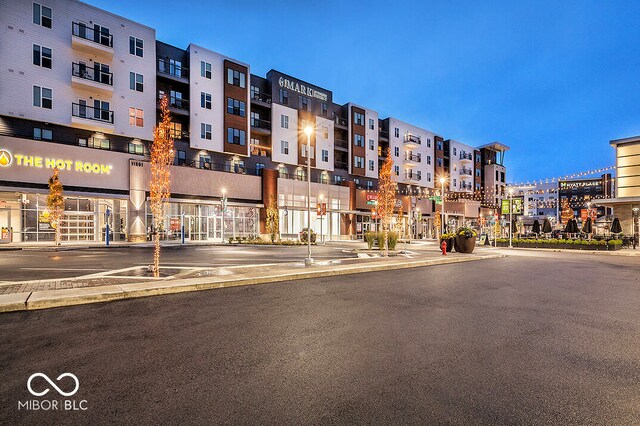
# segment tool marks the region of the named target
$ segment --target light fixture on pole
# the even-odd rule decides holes
[[[323,229],[323,217],[324,219],[323,210],[323,196],[321,193],[319,196],[319,209],[318,209],[320,213],[319,215],[320,223],[320,241],[324,246]]]
[[[509,217],[509,248],[513,248],[512,243],[512,231],[513,221],[512,217],[513,211],[513,188],[509,188],[509,197],[510,201],[509,212],[510,216]]]
[[[442,206],[441,213],[441,235],[445,234],[444,233],[444,224],[445,220],[444,209],[444,183],[446,182],[446,178],[442,177],[439,179],[441,186],[441,202]]]
[[[310,139],[314,129],[310,126],[306,126],[304,129],[304,133],[306,134],[307,138],[306,158],[307,164],[307,180],[308,184],[307,203],[307,244],[308,248],[307,253],[307,257],[305,260],[305,265],[309,265],[313,264],[313,260],[311,257],[311,206],[310,198],[311,196],[311,187],[310,176],[311,172],[310,157],[311,150]]]

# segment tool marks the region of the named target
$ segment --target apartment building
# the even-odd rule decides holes
[[[0,227],[13,230],[12,241],[52,241],[54,232],[43,219],[48,179],[58,167],[66,196],[63,241],[104,241],[108,221],[112,240],[145,241],[157,230],[165,239],[179,239],[184,225],[186,241],[218,240],[264,234],[265,205],[275,196],[280,213],[281,237],[294,238],[308,225],[328,239],[357,238],[373,226],[378,173],[382,161],[388,152],[394,160],[394,173],[399,184],[398,209],[412,213],[413,236],[430,235],[436,206],[429,196],[435,195],[438,166],[450,177],[449,193],[474,193],[467,187],[479,178],[466,170],[480,165],[469,161],[467,153],[479,151],[398,119],[380,117],[376,111],[353,102],[335,103],[332,90],[273,69],[264,76],[253,75],[249,64],[193,43],[181,48],[156,40],[156,30],[75,0],[53,0],[46,3],[0,2],[0,53],[4,59],[0,77]],[[153,230],[149,205],[149,148],[164,96],[168,99],[175,153],[168,213],[162,229]],[[307,180],[311,180],[311,205],[326,204],[326,215],[317,216],[314,208],[310,225],[307,221]],[[314,129],[309,140],[303,131],[308,125]],[[435,149],[444,142],[447,150]],[[312,172],[307,175],[307,160]]]

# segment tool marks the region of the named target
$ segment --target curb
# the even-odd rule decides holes
[[[25,311],[103,302],[177,293],[280,282],[287,281],[333,276],[431,266],[501,258],[507,257],[502,254],[469,257],[435,258],[422,260],[397,262],[374,265],[369,264],[357,265],[349,265],[348,267],[311,271],[283,273],[267,276],[221,279],[212,283],[208,277],[182,280],[152,281],[72,289],[55,290],[0,295],[0,313],[5,312]]]

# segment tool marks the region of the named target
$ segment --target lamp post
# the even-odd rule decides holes
[[[320,239],[322,244],[324,245],[323,230],[323,217],[322,210],[323,196],[321,193],[319,196],[319,209],[320,213],[319,217],[320,221]]]
[[[445,220],[444,209],[444,184],[447,180],[443,177],[442,176],[439,180],[441,185],[441,196],[442,208],[441,217],[442,215],[441,222],[441,237],[444,233],[444,224]]]
[[[513,248],[512,243],[512,224],[513,204],[512,202],[513,198],[513,188],[509,188],[509,197],[510,201],[509,210],[509,248]]]
[[[313,264],[313,260],[311,257],[311,219],[310,221],[311,213],[311,206],[310,199],[311,193],[310,170],[311,172],[310,163],[310,156],[311,150],[310,139],[313,129],[310,125],[304,128],[304,132],[307,137],[307,150],[306,148],[307,172],[308,189],[307,198],[307,224],[308,222],[307,236],[308,244],[307,257],[305,260],[305,265],[309,265]]]

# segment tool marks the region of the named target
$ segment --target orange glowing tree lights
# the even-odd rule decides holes
[[[159,277],[160,251],[160,231],[163,226],[166,207],[166,203],[170,195],[170,188],[171,182],[170,167],[173,161],[174,155],[174,143],[171,137],[171,123],[170,114],[168,108],[168,100],[165,94],[161,101],[161,120],[158,126],[154,128],[154,139],[150,150],[151,162],[150,200],[155,238],[154,259],[153,269],[154,277]]]
[[[390,224],[393,214],[396,201],[396,196],[397,184],[392,178],[392,173],[393,161],[389,150],[382,166],[379,172],[379,178],[377,208],[377,214],[380,220],[384,236],[384,252],[385,256],[388,256],[388,235]]]
[[[54,167],[54,172],[48,181],[49,193],[46,200],[47,206],[47,212],[46,219],[55,231],[55,237],[54,244],[59,247],[60,244],[60,238],[61,236],[60,227],[64,213],[64,207],[63,186],[59,179],[59,169]]]

